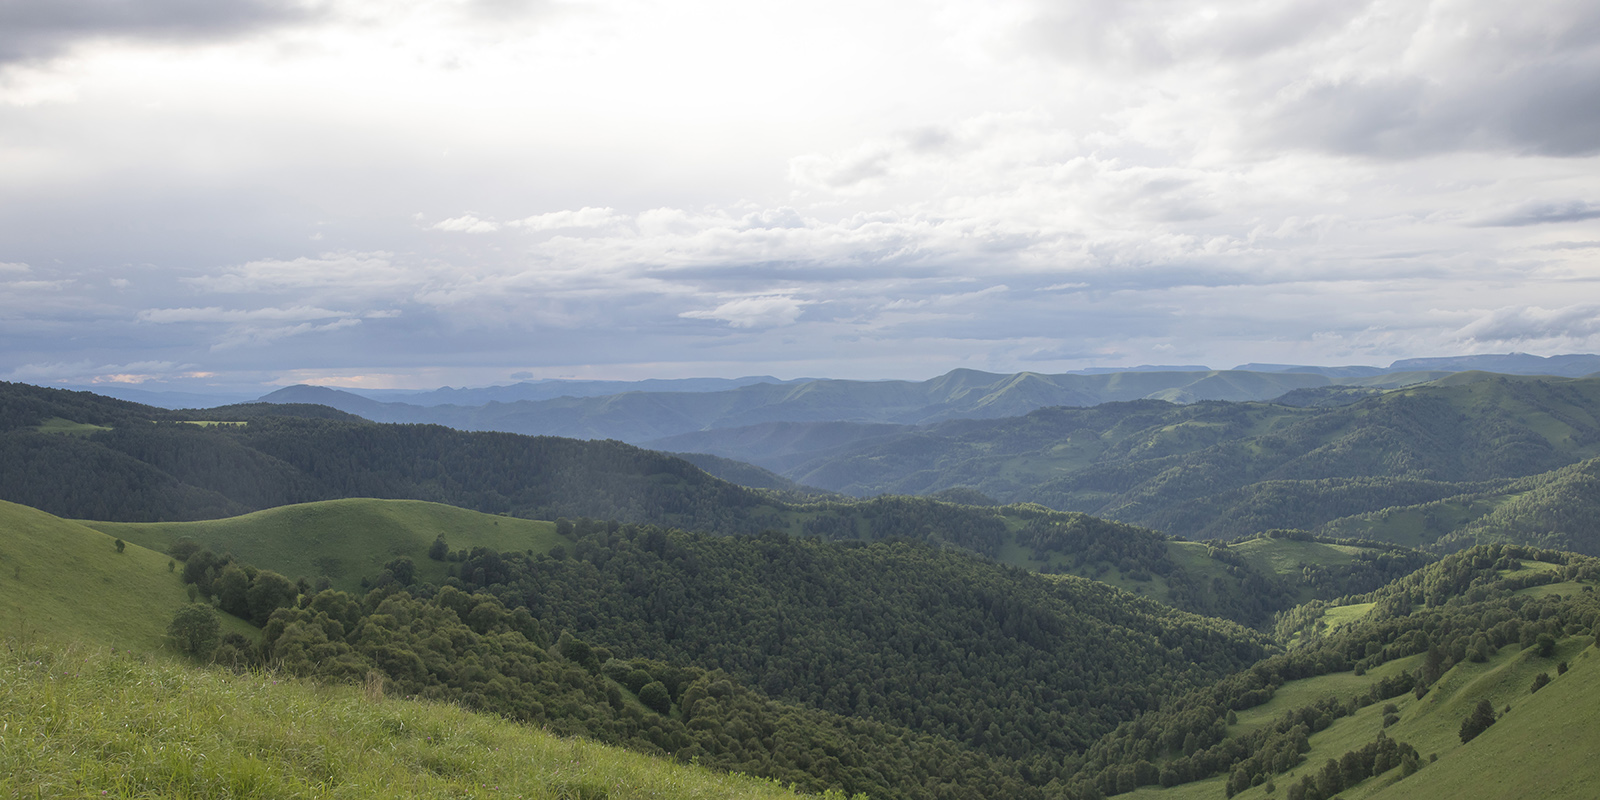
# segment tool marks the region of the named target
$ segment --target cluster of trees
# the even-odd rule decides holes
[[[1400,768],[1402,777],[1408,777],[1421,769],[1422,762],[1416,749],[1408,743],[1393,741],[1380,732],[1376,740],[1356,750],[1348,751],[1339,759],[1328,759],[1315,775],[1305,775],[1297,784],[1291,784],[1286,792],[1287,800],[1326,800],[1372,776],[1380,775],[1396,767]],[[1240,779],[1242,774],[1236,773],[1227,786],[1228,797],[1252,785]]]
[[[292,607],[310,587],[304,578],[295,582],[278,573],[239,563],[230,556],[218,556],[206,548],[190,553],[180,549],[173,555],[185,557],[182,579],[193,588],[190,598],[202,597],[223,611],[262,626],[278,608]]]

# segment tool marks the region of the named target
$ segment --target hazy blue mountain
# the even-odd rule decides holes
[[[466,430],[486,430],[642,443],[691,432],[782,422],[835,422],[921,424],[960,418],[990,419],[1021,415],[1046,406],[1088,407],[1106,402],[1152,398],[1184,403],[1206,400],[1259,400],[1278,396],[1294,389],[1328,385],[1331,381],[1323,375],[1258,373],[1229,371],[1187,372],[1123,372],[1095,375],[1022,373],[1005,375],[969,370],[956,370],[925,382],[816,380],[788,383],[756,383],[716,392],[631,392],[593,397],[566,397],[475,405],[384,402],[328,387],[292,386],[262,397],[263,402],[320,403],[379,422],[434,423]]]
[[[1455,372],[1476,370],[1506,374],[1582,377],[1600,372],[1600,354],[1569,354],[1544,357],[1521,353],[1403,359],[1393,362],[1389,371],[1422,370],[1445,370]]]
[[[623,381],[551,379],[520,382],[515,384],[474,388],[458,388],[446,387],[429,391],[389,391],[349,390],[353,393],[373,399],[424,406],[451,405],[472,406],[495,402],[506,403],[527,400],[537,401],[566,397],[596,397],[632,392],[718,392],[760,383],[789,384],[813,380],[808,378],[783,380],[770,376],[748,376],[734,379],[710,378],[658,379]]]

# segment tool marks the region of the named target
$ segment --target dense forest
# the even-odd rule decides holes
[[[451,561],[458,575],[441,586],[414,584],[410,562],[401,559],[373,578],[374,590],[361,602],[337,591],[308,592],[298,605],[289,579],[188,547],[182,575],[222,610],[266,623],[261,646],[225,641],[216,658],[227,663],[267,661],[300,674],[355,680],[376,668],[405,693],[456,700],[559,730],[821,788],[833,786],[881,797],[1032,797],[1076,768],[1070,757],[1118,723],[1158,707],[1161,701],[1251,663],[1265,652],[1265,637],[1232,624],[1186,614],[1087,580],[1041,576],[917,543],[844,544],[780,535],[718,537],[653,527],[580,521],[574,551],[547,555],[477,549],[461,554],[441,539],[432,555]]]

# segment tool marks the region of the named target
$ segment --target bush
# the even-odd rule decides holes
[[[178,609],[168,627],[168,637],[171,644],[180,651],[199,657],[208,656],[216,648],[220,634],[220,625],[215,612],[208,604],[190,603]]]
[[[666,686],[661,681],[653,681],[641,687],[638,693],[639,700],[647,707],[659,714],[666,715],[670,713],[671,707],[671,698]]]

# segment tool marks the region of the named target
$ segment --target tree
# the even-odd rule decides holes
[[[416,572],[415,563],[408,557],[402,556],[385,564],[383,568],[397,582],[403,586],[409,586],[415,582]]]
[[[1497,720],[1492,706],[1488,700],[1480,700],[1473,712],[1463,721],[1459,734],[1462,742],[1467,743],[1485,730]]]
[[[661,681],[652,681],[641,688],[638,694],[639,700],[647,707],[659,714],[666,715],[671,711],[671,701],[670,694],[666,686]]]
[[[208,655],[216,648],[220,633],[220,626],[215,612],[208,604],[190,603],[179,608],[168,627],[168,639],[179,650],[194,656],[201,657]]]
[[[1540,672],[1533,681],[1530,693],[1535,693],[1550,682],[1550,675],[1546,672]]]
[[[116,538],[114,542],[114,546],[118,554],[124,553],[126,544],[121,538]]]
[[[430,559],[438,561],[445,561],[449,555],[449,548],[442,534],[439,534],[430,547],[427,554]]]
[[[285,576],[269,570],[259,572],[247,591],[247,614],[252,623],[258,626],[265,625],[272,612],[279,608],[293,606],[300,593],[298,587]]]
[[[229,564],[214,581],[213,588],[219,608],[224,612],[242,618],[249,617],[248,595],[251,585],[251,581],[243,569],[237,564]]]

